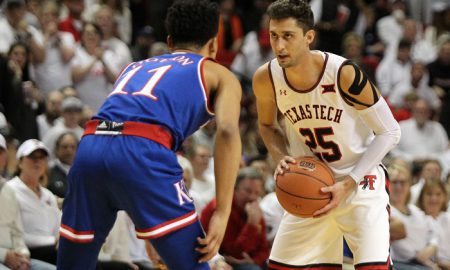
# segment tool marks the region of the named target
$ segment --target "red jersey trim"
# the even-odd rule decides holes
[[[297,89],[291,85],[286,75],[285,69],[284,68],[282,69],[283,73],[284,79],[287,85],[294,91],[300,93],[307,93],[313,91],[319,84],[322,80],[323,76],[325,72],[329,56],[325,51],[324,53],[325,57],[323,67],[318,79],[314,85],[310,88],[305,90],[301,89]]]
[[[355,265],[355,270],[388,270],[392,269],[391,264],[391,260],[389,255],[388,258],[386,262],[373,262],[363,263]]]
[[[179,217],[175,219],[170,220],[154,227],[147,229],[136,229],[136,234],[138,238],[143,239],[152,239],[160,237],[165,235],[169,233],[192,224],[198,220],[198,216],[195,210],[187,214]]]
[[[274,94],[275,100],[277,99],[276,90],[275,88],[275,84],[273,78],[271,66],[272,65],[272,61],[273,61],[275,60],[271,60],[268,64],[268,68],[269,76],[271,82],[272,88]]]
[[[317,264],[313,264],[298,266],[290,265],[278,262],[272,261],[274,260],[269,260],[268,269],[271,270],[295,270],[299,269],[308,270],[342,270],[342,265],[340,264],[324,263]]]
[[[79,231],[75,230],[68,226],[63,224],[61,224],[59,231],[60,236],[65,238],[73,242],[82,243],[89,243],[93,241],[94,237],[94,231]]]
[[[214,110],[211,105],[212,103],[210,99],[209,98],[209,92],[207,89],[204,76],[204,69],[203,67],[206,60],[210,60],[214,61],[213,59],[209,58],[202,58],[198,66],[198,70],[199,80],[204,94],[205,104],[206,111],[211,115],[215,115],[214,112]]]

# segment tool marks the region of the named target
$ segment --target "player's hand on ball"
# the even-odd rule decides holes
[[[335,208],[339,205],[341,201],[345,200],[350,193],[356,188],[356,183],[350,176],[346,176],[343,180],[335,183],[334,185],[326,187],[321,187],[321,191],[325,193],[332,193],[332,198],[329,203],[322,208],[313,213],[313,217],[317,218],[322,216],[326,214],[330,211]]]
[[[277,175],[283,175],[285,171],[288,171],[289,169],[289,163],[293,163],[294,164],[298,162],[293,157],[289,156],[284,156],[279,162],[276,169],[275,168],[274,178],[275,180]]]
[[[198,252],[203,254],[199,260],[200,263],[207,262],[217,254],[224,236],[225,231],[227,224],[228,216],[221,213],[217,211],[215,211],[210,220],[209,225],[209,230],[205,238],[196,238],[199,245],[195,250]]]

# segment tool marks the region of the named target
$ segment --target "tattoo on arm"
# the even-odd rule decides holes
[[[365,87],[369,84],[373,94],[373,100],[374,100],[373,104],[369,104],[362,102],[343,91],[339,84],[338,87],[339,91],[345,102],[353,107],[355,103],[364,106],[369,107],[377,102],[379,98],[376,88],[365,73],[361,69],[357,64],[350,60],[348,60],[342,64],[341,68],[345,66],[350,66],[354,68],[355,73],[355,77],[353,82],[349,88],[347,92],[355,96],[360,95]]]

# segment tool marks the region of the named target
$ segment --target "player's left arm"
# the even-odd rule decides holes
[[[332,186],[321,188],[322,192],[332,192],[332,200],[324,207],[313,214],[316,217],[322,216],[334,208],[354,190],[359,182],[373,167],[377,166],[388,152],[399,142],[400,136],[400,128],[397,122],[394,118],[386,102],[379,92],[375,85],[371,82],[367,76],[357,65],[350,61],[346,61],[342,66],[338,74],[338,88],[341,95],[345,102],[356,109],[359,116],[368,127],[373,130],[375,137],[351,172],[343,180],[338,182]]]
[[[346,61],[343,65],[339,73],[338,82],[338,87],[341,94],[345,101],[356,109],[360,117],[367,126],[372,129],[375,135],[375,139],[371,143],[363,155],[349,175],[354,181],[358,182],[374,167],[380,164],[385,155],[398,144],[401,134],[400,128],[398,123],[394,118],[391,111],[383,97],[380,94],[378,90],[368,77],[357,65],[350,61]]]

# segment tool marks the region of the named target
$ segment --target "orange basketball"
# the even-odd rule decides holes
[[[312,214],[317,210],[325,206],[331,199],[331,193],[324,193],[320,191],[320,188],[333,185],[335,181],[333,174],[326,164],[312,157],[299,157],[301,158],[296,158],[297,162],[296,164],[289,163],[289,171],[285,171],[283,175],[277,175],[275,190],[278,200],[283,208],[291,214],[302,217],[312,217]]]

